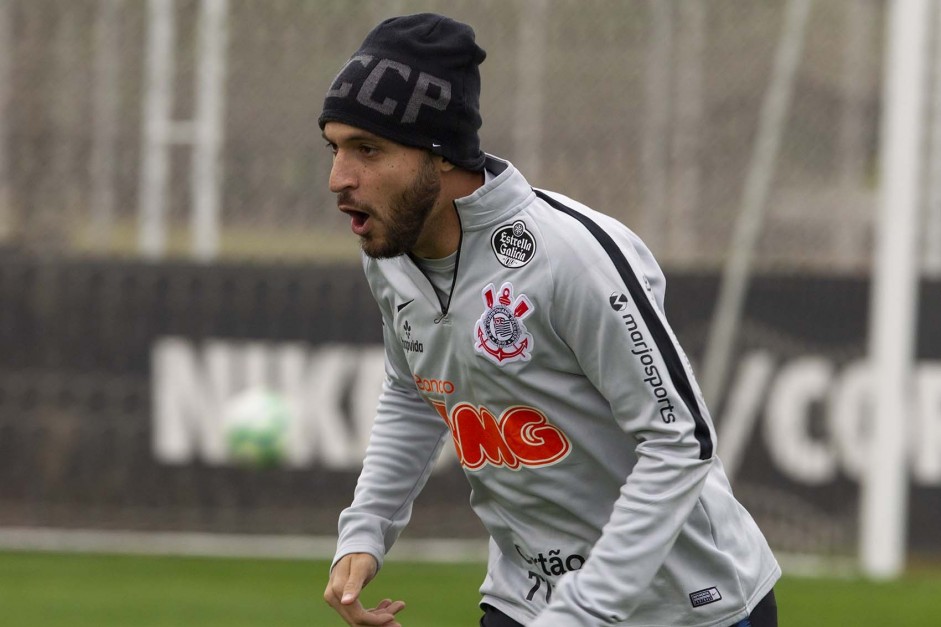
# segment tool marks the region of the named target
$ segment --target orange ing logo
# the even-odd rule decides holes
[[[549,423],[547,417],[537,409],[524,406],[514,406],[505,410],[498,420],[488,409],[461,402],[453,407],[449,416],[444,402],[431,401],[436,410],[449,427],[460,463],[465,468],[475,470],[487,463],[497,467],[502,466],[515,470],[521,466],[532,467],[547,466],[564,459],[571,450],[571,444],[563,432]]]

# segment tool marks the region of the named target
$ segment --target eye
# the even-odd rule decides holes
[[[376,155],[379,151],[378,147],[368,144],[360,144],[358,147],[359,152],[364,156],[369,157]]]
[[[328,150],[335,156],[337,153],[337,145],[333,143],[328,141],[325,145]]]

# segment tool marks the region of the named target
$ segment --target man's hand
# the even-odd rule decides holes
[[[395,614],[405,608],[404,601],[393,601],[386,599],[379,603],[375,608],[365,609],[359,599],[360,591],[375,577],[378,566],[374,557],[364,553],[354,553],[343,556],[333,568],[324,595],[325,600],[351,627],[402,627],[395,619]]]

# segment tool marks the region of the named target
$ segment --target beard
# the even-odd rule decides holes
[[[378,259],[393,258],[407,253],[413,249],[417,243],[428,217],[435,205],[441,190],[440,176],[430,155],[426,155],[419,172],[409,186],[390,200],[388,211],[377,225],[385,228],[375,230],[375,234],[361,238],[361,247],[364,253],[370,257]],[[370,214],[375,218],[377,214],[371,210]]]

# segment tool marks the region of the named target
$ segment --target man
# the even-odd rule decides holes
[[[319,122],[334,158],[329,185],[362,245],[365,273],[383,317],[387,376],[352,505],[340,515],[338,548],[324,598],[348,624],[394,626],[404,602],[388,600],[366,610],[358,599],[402,529],[443,445],[450,440],[472,488],[471,504],[491,535],[488,574],[481,588],[484,627],[528,626],[555,627],[609,625],[686,626],[777,625],[773,586],[781,572],[761,532],[733,495],[715,451],[715,430],[687,361],[664,316],[664,277],[648,249],[627,227],[562,195],[533,189],[510,163],[480,152],[479,65],[485,57],[470,27],[435,14],[391,18],[375,28],[339,73],[326,96]]]

